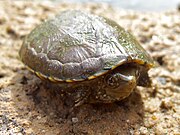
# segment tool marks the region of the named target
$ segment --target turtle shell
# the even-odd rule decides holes
[[[149,68],[153,66],[153,60],[146,51],[142,48],[137,40],[128,32],[120,26],[115,22],[109,19],[101,17],[88,13],[76,10],[69,10],[61,13],[56,16],[52,19],[46,21],[36,27],[25,39],[19,53],[22,61],[26,65],[41,78],[46,78],[52,81],[64,81],[68,82],[77,81],[82,81],[86,79],[92,79],[102,75],[115,68],[122,65],[122,64],[134,62]]]

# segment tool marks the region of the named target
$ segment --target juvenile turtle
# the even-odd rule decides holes
[[[118,101],[128,97],[133,90],[137,85],[147,87],[151,84],[148,74],[149,69],[154,66],[153,60],[146,51],[142,48],[137,40],[128,32],[112,20],[77,10],[68,10],[59,14],[52,19],[46,21],[36,27],[25,39],[19,53],[21,59],[24,64],[41,79],[46,79],[57,84],[61,90],[68,93],[76,106],[85,103],[94,103],[99,102],[108,103]]]

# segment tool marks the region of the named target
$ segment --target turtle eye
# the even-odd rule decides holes
[[[106,82],[109,87],[111,87],[115,88],[119,87],[119,80],[118,76],[113,75],[110,75],[106,76]]]

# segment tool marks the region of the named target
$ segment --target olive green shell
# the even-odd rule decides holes
[[[111,20],[77,10],[70,10],[61,13],[54,18],[43,23],[36,27],[25,39],[19,53],[21,59],[25,65],[30,68],[30,70],[36,73],[39,77],[46,78],[52,81],[65,81],[69,82],[76,81],[81,81],[87,79],[92,79],[98,76],[102,75],[115,68],[121,65],[126,63],[135,62],[148,68],[153,67],[153,60],[148,54],[140,45],[134,37],[115,22]]]

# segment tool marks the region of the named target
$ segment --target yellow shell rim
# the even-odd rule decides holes
[[[90,76],[85,79],[65,79],[67,80],[60,79],[56,77],[51,76],[47,76],[39,72],[34,70],[28,66],[26,64],[25,66],[26,68],[37,76],[41,79],[44,80],[48,80],[55,83],[65,82],[70,83],[75,82],[79,82],[87,80],[91,80],[103,75],[107,73],[109,71],[114,69],[125,63],[126,63],[126,61],[122,61],[122,62],[115,66],[114,66],[108,70],[107,71],[107,72],[99,73],[100,74],[95,74]],[[155,64],[153,63],[147,63],[143,61],[135,59],[129,62],[131,62],[139,63],[141,65],[145,65],[149,68],[148,69],[155,67]]]

